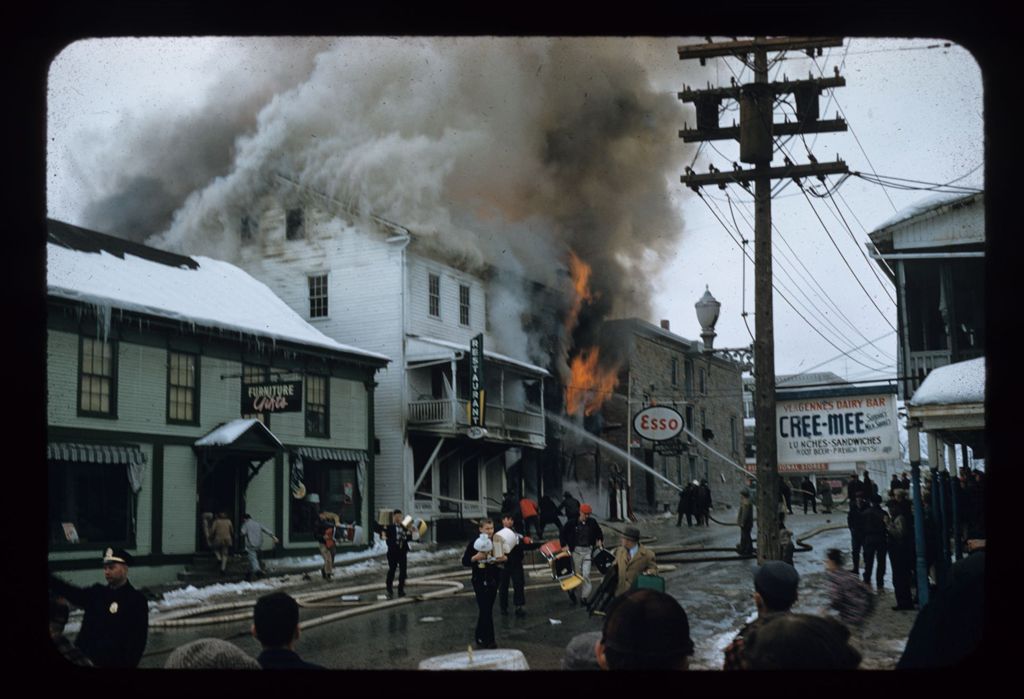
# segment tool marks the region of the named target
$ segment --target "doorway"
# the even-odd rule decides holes
[[[218,512],[226,512],[233,524],[235,532],[238,532],[245,506],[243,497],[241,475],[244,471],[245,461],[225,456],[211,462],[201,458],[197,465],[197,485],[198,503],[196,541],[197,549],[201,551],[209,549],[202,519],[204,513],[212,513],[215,517]]]

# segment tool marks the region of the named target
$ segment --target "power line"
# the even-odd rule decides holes
[[[773,222],[772,227],[780,239],[790,251],[797,262],[804,270],[810,279],[820,292],[822,297],[831,307],[836,313],[838,317],[842,318],[850,327],[867,342],[867,338],[863,333],[858,326],[851,322],[846,315],[832,299],[827,292],[821,285],[810,270],[803,263],[799,256],[791,247],[780,229]],[[818,315],[822,316],[830,325],[835,333],[846,342],[853,344],[851,340],[828,319],[828,313],[815,309]],[[782,263],[783,259],[789,264],[793,264],[776,243],[774,248],[779,254],[779,260],[780,270],[784,270]],[[740,213],[748,227],[754,230],[752,225],[741,207]],[[810,298],[805,290],[804,293],[813,306],[814,302]],[[807,278],[797,272],[797,273],[806,284]],[[877,358],[864,353],[873,360]],[[801,289],[800,285],[796,285]]]
[[[839,253],[841,258],[860,287],[882,317],[891,328],[895,331],[895,327],[889,319],[877,304],[874,299],[861,282],[859,278],[837,244],[832,235],[818,213],[810,199],[811,198],[805,196],[809,205],[825,231],[833,245]],[[799,185],[802,192],[804,187]]]
[[[801,313],[796,308],[786,295],[782,293],[773,281],[772,286],[775,291],[790,307],[798,317],[802,320],[815,332],[830,345],[856,363],[866,368],[874,371],[885,370],[874,367],[870,367],[852,356],[837,345],[827,337]],[[702,194],[698,191],[698,195],[730,236],[732,239],[732,234],[728,227],[718,216],[704,198]],[[753,262],[753,259],[744,251],[745,256]],[[742,246],[739,242],[733,239],[736,242]]]

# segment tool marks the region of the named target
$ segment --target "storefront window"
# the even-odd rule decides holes
[[[291,511],[290,516],[291,538],[301,540],[305,535],[312,536],[314,520],[321,510],[338,514],[341,522],[361,522],[361,497],[358,487],[356,464],[352,462],[303,460],[303,478],[307,494],[316,494],[319,498],[319,506],[309,504],[308,498],[301,500],[289,499]]]
[[[48,466],[49,541],[52,547],[82,546],[89,548],[98,548],[102,545],[130,546],[135,534],[131,530],[131,494],[125,464],[100,464],[50,460]]]

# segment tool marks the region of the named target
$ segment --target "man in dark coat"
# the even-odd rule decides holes
[[[751,535],[753,524],[753,504],[751,500],[749,491],[745,489],[740,490],[741,499],[737,517],[737,523],[740,528],[741,537],[737,550],[742,555],[751,555],[753,552],[752,539]]]
[[[548,495],[543,495],[539,504],[540,511],[539,520],[539,531],[541,535],[537,538],[543,538],[543,533],[549,523],[555,525],[556,531],[561,531],[562,523],[558,515],[558,507]]]
[[[404,589],[407,570],[407,555],[410,549],[409,542],[409,533],[401,524],[403,512],[399,509],[394,509],[392,515],[392,522],[384,528],[383,532],[387,546],[387,559],[389,568],[386,578],[386,594],[389,599],[394,597],[393,585],[396,569],[398,570],[398,597],[405,597]]]
[[[816,505],[816,490],[812,482],[808,476],[805,476],[801,483],[804,514],[807,514],[808,504],[812,507],[813,512],[817,514]]]
[[[864,566],[863,579],[866,584],[870,584],[872,571],[877,561],[877,569],[875,570],[876,586],[878,590],[882,590],[885,576],[888,517],[881,507],[881,497],[875,493],[871,498],[869,508],[862,513],[864,553]]]
[[[563,493],[563,500],[559,507],[559,512],[565,515],[567,522],[571,522],[578,519],[580,506],[580,502],[567,491]]]
[[[567,547],[571,553],[574,566],[572,570],[583,579],[581,589],[582,600],[585,605],[592,589],[590,577],[590,571],[594,547],[603,547],[603,532],[595,519],[591,517],[592,509],[589,504],[583,503],[580,507],[580,512],[577,520],[566,522],[560,534],[560,543],[563,548]],[[569,590],[568,595],[571,602],[576,605],[577,599],[574,590]]]
[[[693,517],[695,513],[695,502],[699,484],[696,480],[687,484],[680,493],[678,505],[677,520],[677,526],[681,526],[682,519],[685,514],[688,526],[693,526]]]
[[[500,610],[503,616],[508,614],[508,594],[510,582],[513,590],[513,601],[516,617],[525,617],[525,578],[523,564],[525,550],[538,549],[543,542],[534,542],[527,536],[521,524],[516,522],[512,513],[504,513],[502,517],[503,529],[513,533],[515,542],[510,549],[503,547],[503,551],[506,556],[506,561],[500,567],[500,573],[498,585],[498,598]],[[503,533],[499,531],[497,537]]]
[[[889,496],[894,496],[895,491],[901,488],[899,477],[894,473],[891,478],[889,492]]]
[[[866,508],[866,504],[864,500],[861,496],[861,490],[858,488],[853,491],[855,494],[853,499],[849,503],[849,508],[847,518],[847,522],[851,538],[852,571],[859,574],[861,551],[863,544],[863,521],[862,514]]]
[[[851,506],[858,495],[863,495],[863,485],[855,474],[850,476],[846,487],[847,491],[847,501]]]
[[[709,527],[709,514],[712,504],[712,497],[710,488],[707,479],[702,479],[699,486],[697,495],[698,507],[698,524],[702,524]]]
[[[791,506],[792,489],[786,478],[780,478],[780,491],[784,500],[786,509],[788,514],[793,514],[792,505]]]
[[[300,636],[298,603],[289,594],[282,592],[275,592],[260,597],[254,607],[253,622],[251,629],[252,634],[260,643],[263,649],[256,660],[263,669],[280,670],[307,669],[326,669],[321,666],[305,661],[293,650]]]
[[[141,659],[148,639],[148,604],[143,594],[133,587],[128,579],[128,568],[132,560],[130,555],[122,549],[107,548],[103,556],[103,568],[107,586],[97,584],[87,588],[80,588],[50,575],[51,592],[84,609],[84,617],[75,644],[98,668],[136,668]]]
[[[914,609],[912,590],[913,568],[915,564],[915,550],[913,520],[910,500],[904,495],[904,491],[897,489],[897,496],[892,503],[891,518],[887,531],[888,547],[896,605],[893,609],[897,611]]]

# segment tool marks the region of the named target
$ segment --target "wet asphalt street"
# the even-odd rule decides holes
[[[295,650],[304,658],[332,669],[416,669],[422,659],[465,650],[473,640],[476,610],[467,570],[458,565],[462,549],[452,549],[451,564],[409,565],[409,594],[433,592],[443,595],[434,599],[408,601],[306,628]],[[670,549],[684,547],[731,548],[738,542],[738,528],[713,522],[710,527],[675,527],[675,516],[642,520],[639,525],[646,544],[654,548],[663,567],[667,592],[676,597],[687,611],[696,648],[690,669],[715,670],[721,667],[721,651],[742,624],[756,612],[751,597],[756,559],[743,560],[726,551],[680,554]],[[566,643],[577,633],[601,629],[602,617],[589,617],[583,608],[572,605],[550,576],[541,556],[535,553],[536,573],[532,574],[527,553],[527,617],[501,616],[496,603],[494,613],[497,643],[500,648],[516,648],[524,654],[532,670],[559,669]],[[306,582],[294,574],[283,589],[294,596],[308,596],[301,614],[304,623],[353,609],[356,603],[342,599],[342,595],[359,595],[361,603],[377,601],[387,566],[382,559],[378,570],[325,583],[318,577]],[[862,669],[894,668],[914,618],[914,612],[893,612],[890,578],[887,570],[887,593],[883,593],[875,613],[863,630],[854,630],[853,641],[864,655]],[[796,553],[794,561],[801,576],[800,597],[794,610],[818,614],[827,604],[823,561],[825,549],[835,546],[849,553],[849,534],[844,527],[818,533],[805,540],[814,550]],[[161,667],[170,649],[196,638],[213,636],[230,639],[253,657],[259,653],[258,643],[248,634],[249,620],[174,628],[152,628],[142,667]],[[802,514],[797,510],[786,521],[798,537],[831,525],[845,524],[845,514]],[[445,573],[446,569],[455,575],[419,585],[416,580]],[[735,510],[712,512],[723,523],[735,518]],[[452,580],[465,584],[465,590],[451,595]],[[698,562],[684,562],[700,557],[729,559]],[[606,531],[606,542],[618,541],[613,532]],[[376,589],[358,590],[368,584]],[[612,522],[605,527],[623,526]]]

